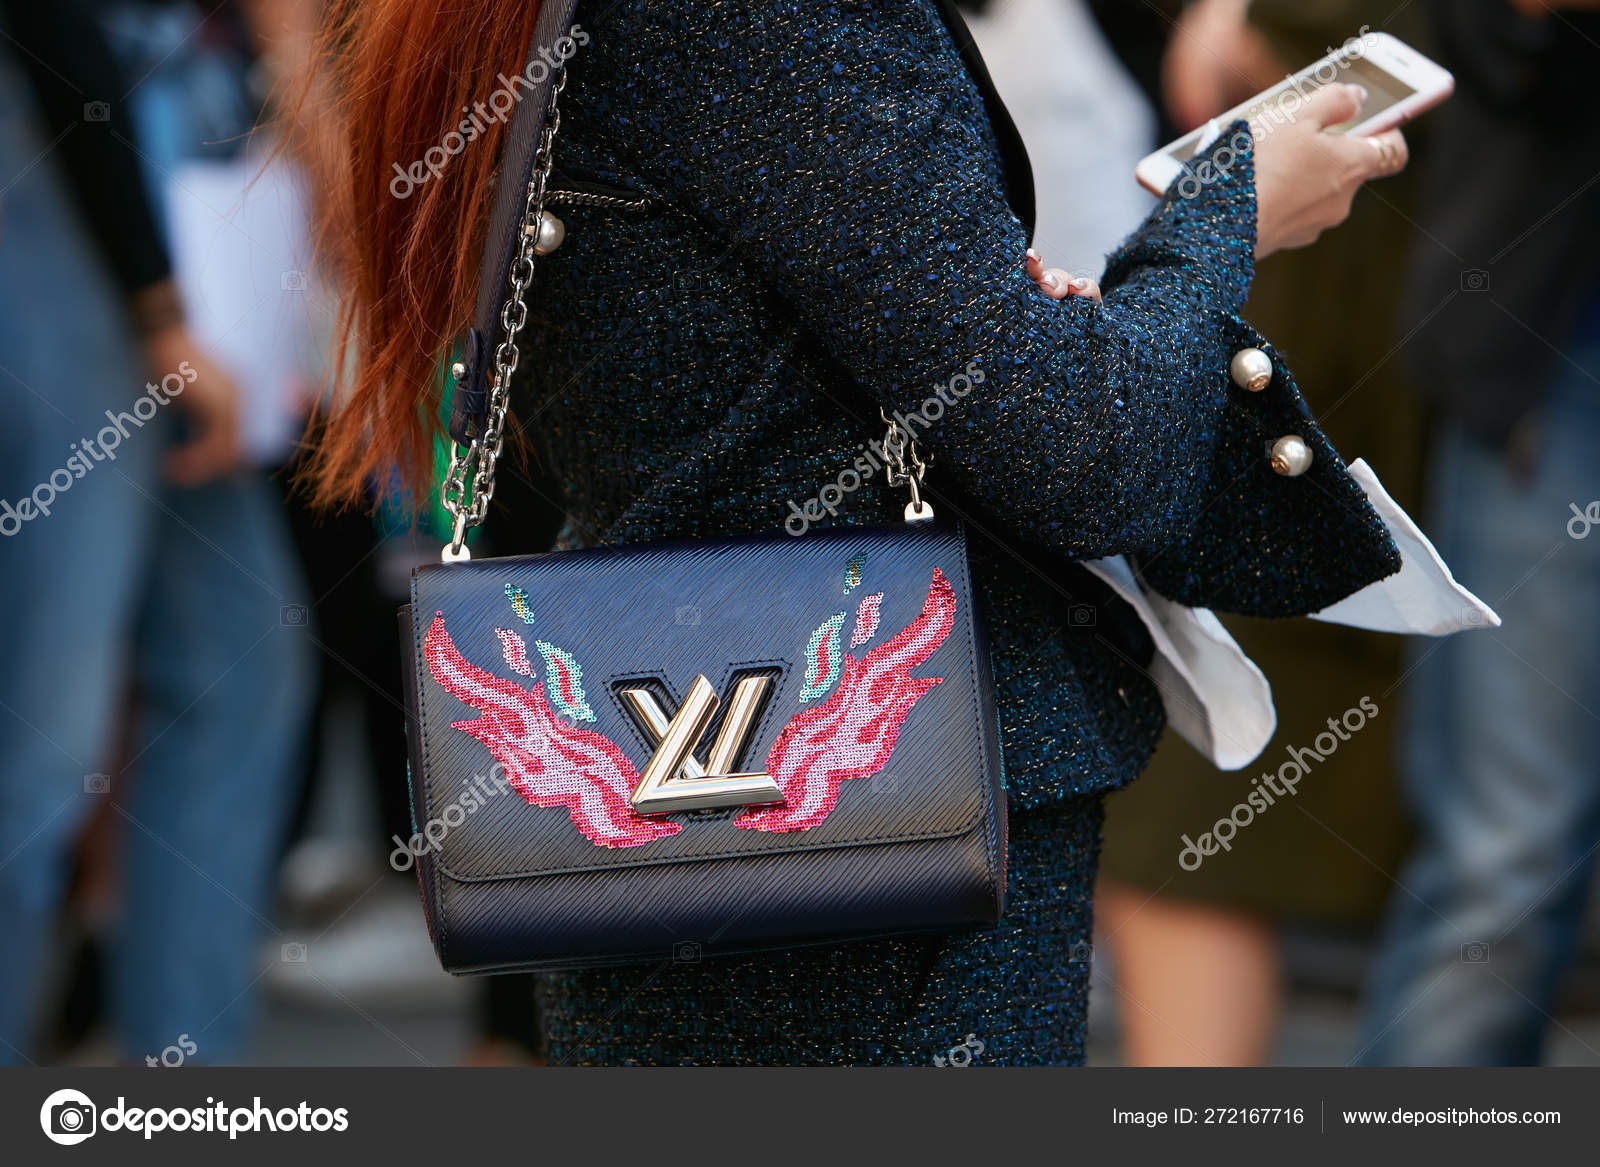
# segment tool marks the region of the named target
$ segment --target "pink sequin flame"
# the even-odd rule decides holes
[[[628,801],[638,780],[638,771],[617,746],[602,735],[556,718],[541,682],[528,689],[472,665],[459,653],[445,630],[442,614],[436,614],[424,640],[424,655],[434,679],[457,699],[481,711],[480,719],[453,722],[453,727],[479,739],[505,770],[508,782],[528,803],[541,807],[566,807],[576,828],[597,845],[612,847],[636,846],[679,833],[682,825],[639,815]]]
[[[888,763],[904,721],[917,701],[943,678],[911,678],[910,670],[924,663],[952,632],[956,602],[952,588],[945,576],[935,568],[926,602],[919,617],[893,638],[857,659],[846,653],[842,678],[833,697],[791,719],[767,756],[767,769],[784,793],[784,804],[745,812],[735,821],[738,827],[773,832],[803,831],[823,821],[834,809],[843,781],[873,776]]]
[[[851,647],[855,648],[867,642],[877,631],[880,620],[880,605],[885,593],[880,591],[863,598],[858,607],[855,626],[851,639]]]

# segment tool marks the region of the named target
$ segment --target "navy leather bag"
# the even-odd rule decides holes
[[[958,929],[995,923],[1004,907],[1006,836],[1001,759],[989,666],[961,528],[938,524],[917,491],[921,468],[908,434],[895,425],[882,445],[886,473],[912,492],[905,524],[742,539],[634,545],[471,562],[463,538],[488,505],[533,261],[559,246],[560,230],[544,207],[573,3],[546,0],[527,76],[547,74],[514,117],[489,237],[479,315],[456,375],[452,463],[442,494],[457,523],[443,563],[418,569],[401,623],[406,646],[415,860],[431,935],[444,968],[461,974],[709,956],[909,931]]]

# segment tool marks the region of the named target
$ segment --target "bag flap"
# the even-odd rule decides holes
[[[457,881],[478,881],[957,836],[977,827],[999,793],[993,707],[980,652],[964,538],[960,528],[922,524],[702,543],[652,544],[422,567],[412,576],[411,655],[418,831],[411,846],[435,850],[442,870]],[[641,816],[627,801],[658,742],[621,694],[644,688],[669,719],[700,675],[713,686],[721,702],[694,755],[704,765],[736,681],[766,676],[763,702],[731,771],[768,771],[786,795],[783,804]]]

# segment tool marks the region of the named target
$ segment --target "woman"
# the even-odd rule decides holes
[[[1257,254],[1304,243],[1344,217],[1357,185],[1405,156],[1320,132],[1357,112],[1358,94],[1334,87],[1256,149],[1240,126],[1208,152],[1189,195],[1168,198],[1106,268],[1103,299],[1046,295],[1022,264],[1032,199],[1025,163],[958,18],[931,0],[887,0],[869,5],[627,0],[576,13],[589,42],[568,67],[554,187],[626,193],[629,206],[564,206],[567,240],[536,272],[516,405],[540,463],[561,486],[569,546],[773,530],[880,431],[879,410],[916,410],[935,386],[975,361],[985,380],[924,434],[933,500],[969,520],[974,578],[988,602],[1011,811],[1010,907],[1000,927],[976,934],[892,939],[733,960],[559,974],[542,982],[552,1063],[926,1063],[973,1034],[989,1064],[1068,1063],[1083,1060],[1091,897],[1104,793],[1136,777],[1163,726],[1162,700],[1145,671],[1153,645],[1137,617],[1077,561],[1124,553],[1138,555],[1148,582],[1179,602],[1280,616],[1310,612],[1398,569],[1395,545],[1275,362],[1270,387],[1250,393],[1229,380],[1230,358],[1266,342],[1237,317]],[[428,489],[440,388],[434,371],[470,312],[495,142],[480,140],[402,200],[388,192],[393,166],[421,156],[523,61],[534,16],[525,0],[482,0],[470,18],[434,2],[360,4],[337,31],[352,154],[345,217],[358,372],[324,449],[322,491],[329,500],[353,499],[397,461],[415,489]],[[904,500],[879,480],[850,495],[837,522],[897,520]],[[1295,478],[1273,473],[1267,448],[1288,434],[1305,440],[1311,465]]]

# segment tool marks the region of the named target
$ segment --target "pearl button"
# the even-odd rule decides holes
[[[458,382],[465,378],[467,370],[463,362],[457,361],[452,364],[450,370],[452,378]]]
[[[1273,444],[1270,463],[1273,470],[1280,475],[1294,477],[1303,474],[1312,465],[1313,457],[1311,449],[1300,436],[1291,434],[1280,438]]]
[[[550,254],[562,245],[565,235],[565,225],[559,218],[547,211],[540,213],[534,250],[537,255],[544,256]]]
[[[1230,360],[1230,375],[1235,384],[1251,393],[1263,391],[1270,383],[1273,375],[1273,366],[1270,358],[1259,348],[1250,347],[1238,351]]]

